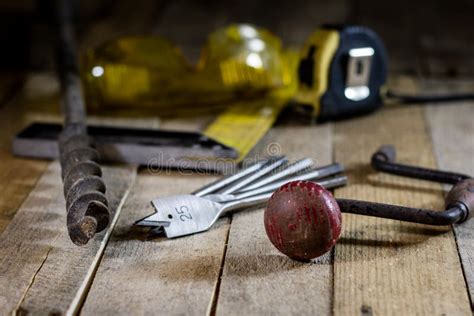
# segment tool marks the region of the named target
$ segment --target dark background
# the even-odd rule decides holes
[[[80,1],[78,30],[81,50],[97,45],[108,39],[130,34],[154,34],[166,36],[181,47],[185,55],[192,61],[196,61],[201,47],[208,33],[221,26],[236,22],[246,22],[265,27],[281,37],[286,46],[300,46],[318,25],[325,23],[349,23],[366,25],[377,31],[384,41],[390,57],[390,72],[414,74],[426,77],[472,77],[474,73],[474,0],[442,1],[425,0],[419,1],[402,0],[392,1],[368,0],[350,1],[346,0],[318,1],[289,0],[268,1],[198,1],[180,0],[172,1],[126,0],[119,1],[103,0]],[[39,1],[27,0],[1,0],[0,8],[0,71],[51,69],[53,64],[53,42],[48,23],[48,13],[40,9]]]

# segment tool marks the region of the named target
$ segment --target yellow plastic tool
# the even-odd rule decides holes
[[[90,106],[102,109],[113,108],[151,108],[159,115],[188,107],[192,110],[200,110],[206,106],[227,106],[230,101],[260,98],[266,96],[275,89],[286,88],[292,83],[293,72],[289,71],[280,40],[268,31],[244,24],[245,25],[232,25],[209,35],[197,65],[189,64],[179,50],[168,41],[158,37],[128,37],[109,42],[96,49],[89,51],[83,59],[82,66],[86,92]]]
[[[228,26],[209,35],[198,64],[194,66],[189,64],[179,50],[166,40],[158,37],[134,37],[124,38],[109,42],[96,49],[89,51],[83,59],[82,67],[88,104],[92,110],[111,111],[126,109],[148,109],[157,115],[178,114],[193,114],[217,109],[221,111],[214,122],[209,125],[204,134],[236,149],[239,153],[238,161],[242,160],[273,124],[282,108],[295,93],[297,88],[295,73],[299,56],[295,51],[283,51],[280,40],[268,31],[246,24]]]
[[[319,116],[321,109],[320,99],[328,89],[329,80],[328,75],[334,55],[339,45],[339,31],[327,29],[322,29],[313,33],[306,41],[301,52],[301,59],[304,63],[309,56],[313,62],[309,70],[313,72],[312,75],[313,81],[311,85],[304,84],[304,82],[300,82],[298,92],[295,98],[299,103],[311,105],[312,109],[312,116]]]

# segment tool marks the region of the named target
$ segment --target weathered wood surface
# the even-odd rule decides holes
[[[229,218],[221,218],[210,231],[202,234],[169,240],[163,237],[148,242],[146,230],[132,227],[135,221],[148,215],[153,211],[150,202],[153,198],[178,194],[186,194],[216,179],[216,175],[196,175],[188,171],[152,170],[144,168],[139,172],[136,182],[131,191],[108,245],[81,312],[83,315],[98,314],[204,314],[211,309],[225,247],[225,243],[229,228]],[[193,120],[168,119],[160,123],[162,128],[194,131],[202,129],[209,120],[204,117]]]
[[[437,164],[440,169],[450,170],[463,173],[474,176],[474,101],[457,103],[442,106],[438,105],[434,105],[426,107],[426,114],[430,129],[435,155],[436,153]],[[473,302],[474,294],[474,221],[470,221],[454,227],[459,254],[462,262],[464,273],[471,299],[471,308],[474,308]],[[464,90],[472,91],[472,82],[469,90],[467,89],[468,85],[464,85]],[[443,87],[443,84],[438,82],[435,87]],[[445,189],[449,190],[450,186]]]
[[[134,222],[153,212],[149,202],[155,197],[189,193],[215,178],[210,176],[184,175],[173,172],[169,174],[154,174],[144,169],[139,175],[123,210],[106,250],[82,310],[82,315],[107,314],[205,314],[210,308],[221,265],[226,238],[229,227],[229,218],[220,219],[212,229],[206,233],[175,239],[168,239],[161,237],[147,242],[145,231],[131,227]]]
[[[342,238],[336,247],[334,263],[334,315],[375,314],[385,315],[442,314],[471,315],[471,310],[453,234],[449,227],[431,227],[414,224],[348,214],[344,214]],[[335,128],[335,160],[345,164],[349,172],[349,186],[336,190],[336,196],[341,197],[429,208],[442,209],[444,201],[440,185],[376,172],[369,165],[371,155],[381,144],[390,143],[396,145],[399,161],[429,167],[436,167],[432,147],[421,106],[387,108],[372,115],[337,124]]]
[[[58,313],[62,314],[68,311],[73,311],[80,305],[83,293],[87,291],[88,285],[104,248],[113,225],[109,226],[107,230],[97,235],[87,246],[79,247],[72,244],[67,233],[65,205],[60,178],[60,164],[56,162],[51,164],[34,189],[22,205],[0,238],[0,314],[6,314],[15,311],[21,311],[33,313]],[[105,182],[108,187],[107,196],[109,200],[113,220],[119,214],[120,204],[133,180],[135,172],[133,167],[117,167],[103,168]]]
[[[10,87],[12,83],[22,79],[15,77],[10,79],[7,86],[4,78],[0,75],[0,100],[5,101],[5,104],[0,104],[0,125],[2,129],[0,135],[0,234],[4,230],[15,214],[19,207],[49,164],[49,161],[14,157],[11,151],[11,143],[14,135],[29,124],[36,121],[44,121],[61,123],[62,119],[59,112],[58,85],[54,74],[37,73],[28,75],[24,81],[24,85],[15,95]],[[108,117],[106,118],[93,116],[89,118],[89,123],[94,124],[119,125],[123,126],[156,128],[160,126],[161,122],[158,118],[135,118],[129,119]]]
[[[223,218],[218,226],[203,234],[172,240],[161,239],[145,242],[139,239],[144,235],[134,234],[130,227],[135,220],[144,216],[151,210],[147,203],[154,197],[189,192],[210,180],[185,177],[174,174],[170,175],[152,175],[145,172],[140,175],[128,201],[107,250],[82,311],[85,314],[98,312],[107,313],[149,312],[159,310],[165,313],[199,313],[209,311],[213,308],[215,288],[217,283],[228,230],[228,220]],[[261,211],[247,212],[250,216],[248,220],[254,224],[249,226],[260,231],[256,241],[249,235],[258,250],[262,244],[265,250],[259,255],[264,265],[269,256],[274,256],[276,260],[282,262],[279,266],[287,266],[289,275],[297,274],[308,289],[313,289],[312,293],[325,293],[318,302],[309,305],[305,310],[309,311],[324,308],[329,312],[331,289],[331,268],[328,257],[311,267],[292,262],[285,257],[278,254],[267,240],[260,222],[255,220],[253,214],[261,217]],[[285,138],[284,129],[275,132],[275,142],[271,142],[269,150],[284,150],[294,159],[306,156],[315,158],[320,165],[331,161],[331,126],[317,127],[293,128],[294,132],[306,140],[316,133],[321,136],[317,150],[307,147],[306,152],[300,152],[301,144],[297,142],[292,144],[293,135]],[[279,270],[275,271],[272,264],[260,271],[268,283]],[[258,264],[259,256],[249,256],[251,261],[245,261],[245,252],[240,253],[245,272],[248,263]],[[223,297],[233,294],[222,289],[218,293],[220,307]],[[295,287],[281,286],[281,290],[291,295]],[[308,275],[321,286],[303,282]],[[247,245],[246,240],[234,240],[234,246]],[[239,227],[243,228],[245,220],[235,230],[240,235],[246,235],[247,231],[240,231]],[[273,285],[281,283],[280,279],[268,284],[270,290]],[[227,278],[225,286],[232,285],[232,280]],[[118,284],[123,295],[116,295]],[[252,309],[258,308],[259,304],[253,304]],[[123,237],[132,231],[130,238]],[[172,188],[166,186],[173,182]],[[312,297],[308,293],[307,300]],[[280,137],[282,142],[276,142]],[[241,277],[246,277],[244,272]],[[285,278],[286,274],[279,277]]]
[[[263,209],[237,212],[233,216],[232,222],[217,301],[217,315],[290,315],[310,314],[317,315],[331,315],[332,281],[332,266],[331,253],[310,264],[298,262],[291,260],[274,248],[266,235],[263,223]],[[260,149],[253,152],[265,156],[269,152],[287,154],[291,161],[306,157],[313,158],[319,166],[332,162],[332,128],[330,124],[318,126],[282,126],[273,128],[259,145]]]
[[[32,189],[47,166],[47,162],[35,160],[13,157],[11,151],[11,141],[14,135],[23,127],[27,124],[28,119],[25,115],[25,110],[26,106],[21,98],[20,91],[12,90],[10,86],[14,82],[19,85],[18,78],[10,78],[8,85],[10,88],[6,87],[6,82],[2,76],[0,95],[0,100],[5,103],[0,104],[0,127],[1,127],[0,140],[0,234],[5,228],[11,220],[20,205]]]
[[[0,293],[7,293],[0,298],[0,315],[13,310],[32,313],[56,313],[63,314],[77,311],[81,306],[84,298],[106,245],[110,230],[89,243],[86,247],[77,247],[70,242],[65,228],[65,211],[58,165],[54,162],[32,192],[27,202],[23,205],[5,233],[1,236],[0,243],[2,250],[2,263]],[[0,195],[0,206],[1,224],[7,227],[22,201],[31,190],[44,169],[50,164],[46,161],[12,158],[10,151],[11,136],[22,127],[33,121],[45,121],[62,122],[56,105],[57,88],[54,84],[54,77],[47,75],[35,75],[29,77],[21,96],[1,109],[0,119],[5,129],[1,132],[2,148],[0,155],[4,158],[0,167],[4,176],[0,181],[0,185],[5,186]],[[91,116],[89,122],[98,124],[135,126],[153,128],[185,129],[190,130],[202,129],[208,118],[189,123],[178,119],[162,121],[158,118],[136,118],[128,119],[108,117],[107,119]],[[106,167],[104,171],[107,183],[109,200],[113,209],[119,207],[119,203],[133,180],[137,167]],[[12,248],[19,249],[16,255],[6,255]],[[53,84],[47,86],[39,84],[46,81]],[[38,167],[38,172],[30,167]],[[18,261],[23,263],[17,267]]]
[[[343,235],[334,252],[311,264],[294,262],[279,253],[268,241],[262,223],[262,209],[243,211],[222,219],[207,233],[171,240],[161,238],[146,242],[143,230],[131,227],[132,222],[152,212],[148,202],[155,197],[189,192],[216,178],[209,175],[181,175],[176,172],[154,174],[145,168],[141,170],[122,209],[108,243],[103,233],[84,249],[70,244],[65,228],[65,214],[57,163],[51,164],[12,220],[14,213],[38,178],[48,163],[12,158],[9,153],[7,135],[2,132],[0,156],[3,160],[0,169],[6,180],[0,178],[0,225],[11,223],[0,237],[0,315],[14,311],[35,314],[80,312],[84,314],[313,314],[321,315],[386,314],[408,315],[423,314],[472,315],[461,265],[472,297],[473,275],[472,222],[455,228],[456,240],[449,227],[438,228],[344,214]],[[436,184],[377,173],[369,167],[370,155],[383,143],[393,143],[397,146],[399,160],[406,163],[442,168],[473,174],[474,134],[472,102],[463,105],[424,107],[391,106],[369,116],[346,121],[324,126],[276,126],[263,140],[254,154],[263,154],[268,150],[284,152],[292,159],[311,156],[321,165],[335,160],[344,163],[349,170],[350,186],[336,191],[336,196],[439,209],[443,207],[442,187]],[[57,119],[57,114],[25,113],[22,102],[0,108],[0,121],[10,133],[34,118]],[[133,177],[133,168],[105,167],[112,202],[116,204]],[[210,120],[206,118],[192,122],[185,120],[137,120],[129,125],[196,130],[202,129]],[[111,124],[128,123],[120,118]]]

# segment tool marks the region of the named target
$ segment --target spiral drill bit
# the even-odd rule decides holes
[[[55,0],[56,17],[58,33],[58,66],[61,88],[61,99],[64,118],[64,126],[59,139],[60,159],[67,213],[67,227],[70,238],[76,245],[84,245],[97,233],[106,228],[109,222],[109,216],[108,204],[105,194],[106,188],[101,176],[101,169],[97,162],[100,154],[92,147],[92,142],[87,133],[85,104],[82,92],[75,50],[75,42],[73,22],[73,4],[67,0]]]

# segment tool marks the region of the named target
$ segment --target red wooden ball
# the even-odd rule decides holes
[[[275,192],[269,200],[264,215],[264,223],[267,235],[274,246],[283,253],[293,259],[306,261],[320,256],[327,252],[334,246],[340,235],[341,231],[342,218],[340,209],[331,192],[316,183],[305,181],[294,181],[284,185]]]

